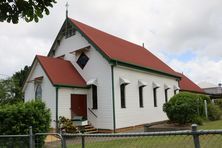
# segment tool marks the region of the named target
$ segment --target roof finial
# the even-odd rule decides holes
[[[145,43],[142,43],[142,47],[145,48]]]
[[[67,0],[65,7],[66,5],[66,18],[68,18],[68,9],[69,5]]]

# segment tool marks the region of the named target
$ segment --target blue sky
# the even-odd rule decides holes
[[[173,59],[176,59],[183,62],[187,62],[193,60],[197,57],[196,53],[191,50],[188,49],[184,52],[179,54],[177,53],[172,53],[172,52],[170,53],[163,50],[160,51],[163,51],[163,54],[166,55],[167,61],[165,62],[170,62],[172,58]]]

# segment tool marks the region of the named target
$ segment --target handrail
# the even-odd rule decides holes
[[[89,108],[88,109],[97,119],[97,115]]]

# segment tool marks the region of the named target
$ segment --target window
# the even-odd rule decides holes
[[[154,103],[154,107],[157,107],[157,89],[161,86],[157,83],[153,82],[152,84],[153,88],[153,95]]]
[[[121,84],[120,86],[121,100],[121,108],[126,108],[125,97],[125,86],[128,84]]]
[[[139,89],[139,104],[141,108],[144,107],[143,104],[143,87],[145,86],[140,86]]]
[[[37,84],[35,92],[35,98],[37,99],[41,99],[42,97],[42,89],[40,84]]]
[[[82,53],[81,54],[77,61],[77,64],[83,69],[87,63],[89,59],[85,54],[84,52]]]
[[[154,87],[156,88],[153,88],[153,92],[154,102],[154,107],[157,107],[157,91],[158,87]]]
[[[98,108],[97,101],[97,86],[96,85],[92,85],[92,99],[93,109],[97,109]]]
[[[165,91],[165,101],[167,104],[168,100],[168,89],[170,88],[166,88]]]
[[[177,93],[177,89],[174,90],[174,95],[178,94]]]
[[[174,87],[174,95],[178,94],[177,93],[177,91],[181,90],[180,89],[179,87],[174,85],[173,89]]]

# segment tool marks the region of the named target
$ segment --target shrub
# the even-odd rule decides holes
[[[33,129],[33,133],[44,133],[49,131],[50,123],[50,113],[49,109],[47,109],[44,103],[40,101],[32,101],[30,102],[13,104],[11,105],[8,104],[0,106],[0,133],[3,134],[8,135],[25,134],[29,134],[29,128],[31,125]],[[39,138],[38,139],[38,143],[39,143],[43,144],[44,138],[45,137],[41,137]]]
[[[194,124],[203,125],[203,118],[199,116],[194,116],[192,120],[193,125]]]
[[[76,132],[76,128],[71,120],[66,118],[62,116],[60,116],[59,119],[59,126],[61,130],[66,132],[67,133],[75,133]]]
[[[216,99],[218,100],[214,100],[215,104],[219,106],[222,111],[222,100],[220,99]]]
[[[198,96],[196,97],[202,100],[206,100],[209,105],[211,102],[211,100],[209,96],[201,94],[195,94]]]
[[[217,105],[212,104],[208,104],[208,116],[209,120],[215,121],[213,120],[219,120],[221,116],[222,113],[219,106]]]
[[[171,121],[176,122],[182,124],[190,123],[196,119],[198,115],[200,117],[204,115],[204,103],[203,98],[207,99],[208,101],[208,97],[202,96],[197,94],[185,92],[180,92],[182,93],[177,94],[170,99],[169,102],[165,103],[163,107],[163,111],[166,112],[166,113],[168,117]]]

